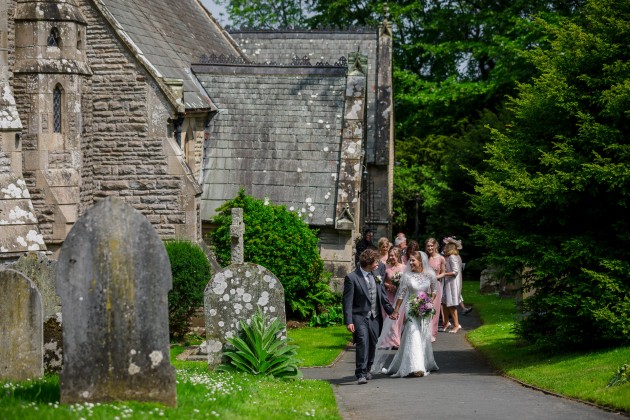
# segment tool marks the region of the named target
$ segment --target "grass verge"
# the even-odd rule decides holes
[[[156,404],[130,402],[107,404],[85,404],[59,405],[59,375],[51,375],[38,380],[15,383],[0,381],[0,419],[111,419],[182,418],[190,419],[216,417],[235,419],[293,419],[297,418],[340,419],[332,389],[327,382],[312,380],[285,380],[254,377],[246,374],[208,372],[206,363],[200,362],[184,362],[173,359],[184,349],[176,346],[171,353],[172,363],[177,372],[177,408],[171,408]]]
[[[352,338],[352,336],[347,330],[344,324],[325,328],[314,328],[308,327],[296,329],[291,329],[287,331],[288,337],[292,339],[294,344],[299,345],[298,356],[302,361],[300,367],[327,366],[334,361]]]
[[[497,294],[487,295],[480,295],[478,282],[463,282],[463,293],[467,304],[472,303],[480,315],[483,323],[481,327],[470,332],[467,336],[470,342],[496,367],[507,375],[525,383],[559,394],[593,403],[618,410],[630,412],[630,383],[609,388],[605,387],[619,367],[625,363],[630,364],[630,346],[591,352],[549,355],[519,340],[513,332],[513,327],[516,321],[514,299],[500,299]]]

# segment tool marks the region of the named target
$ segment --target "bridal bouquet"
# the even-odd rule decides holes
[[[424,292],[420,292],[416,298],[410,303],[410,308],[408,314],[411,317],[422,318],[429,317],[435,314],[435,311],[431,297]]]
[[[391,281],[394,286],[398,287],[400,284],[401,279],[402,275],[402,272],[396,272],[393,276],[392,280]]]

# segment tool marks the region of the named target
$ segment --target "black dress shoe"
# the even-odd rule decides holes
[[[464,316],[465,315],[468,315],[471,311],[472,313],[473,308],[471,307],[469,307],[463,311]]]

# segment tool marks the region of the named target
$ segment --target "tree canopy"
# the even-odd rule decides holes
[[[610,0],[590,0],[581,15],[554,23],[537,21],[550,41],[550,48],[538,48],[525,55],[538,71],[531,82],[520,86],[518,94],[509,102],[515,116],[510,127],[492,130],[492,142],[487,145],[487,169],[482,172],[471,170],[476,182],[472,203],[483,221],[473,228],[478,241],[489,250],[488,257],[509,272],[520,271],[528,280],[535,294],[524,302],[528,316],[519,327],[524,337],[542,344],[564,348],[573,348],[627,341],[630,336],[630,265],[628,260],[630,245],[630,224],[627,218],[630,194],[630,5]]]

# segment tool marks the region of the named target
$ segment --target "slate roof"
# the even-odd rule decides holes
[[[186,109],[213,109],[212,103],[205,91],[198,83],[190,71],[190,64],[199,60],[202,55],[241,55],[238,48],[211,15],[198,0],[136,0],[100,0],[119,24],[121,29],[133,42],[145,57],[164,78],[184,79],[184,100]]]
[[[378,28],[354,30],[338,31],[294,30],[290,31],[274,30],[230,30],[230,35],[239,45],[243,53],[255,62],[274,62],[290,64],[293,57],[303,58],[308,57],[313,65],[319,62],[335,63],[342,55],[347,58],[351,52],[356,52],[358,48],[361,53],[368,56],[367,93],[367,133],[366,144],[367,162],[372,164],[375,160],[376,122],[377,100],[376,95],[378,63],[377,57],[378,51]]]
[[[193,70],[219,109],[219,114],[211,120],[203,165],[202,220],[209,220],[215,213],[215,209],[226,200],[234,198],[241,187],[245,187],[247,193],[261,199],[267,197],[276,204],[283,204],[303,215],[303,220],[313,226],[334,226],[338,174],[346,88],[346,67],[329,67],[209,65],[193,65]]]

